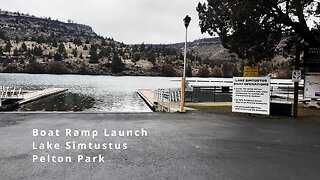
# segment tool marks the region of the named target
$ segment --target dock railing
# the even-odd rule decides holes
[[[170,112],[171,107],[173,104],[173,103],[177,104],[176,103],[180,102],[181,94],[181,90],[179,89],[158,89],[154,91],[154,101],[155,101],[157,105],[158,111],[161,111]]]
[[[12,87],[10,87],[0,86],[0,108],[2,105],[2,101],[8,99],[18,99],[23,98],[22,88]]]
[[[23,97],[22,88],[12,87],[8,87],[0,86],[0,97],[3,98],[16,98],[14,97],[18,98]]]

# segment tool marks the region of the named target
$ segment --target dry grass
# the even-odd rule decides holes
[[[299,107],[298,115],[298,119],[301,120],[308,120],[320,122],[320,109],[314,108],[309,108]]]

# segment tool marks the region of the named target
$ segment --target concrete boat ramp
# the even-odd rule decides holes
[[[53,95],[61,93],[66,91],[69,89],[61,88],[50,88],[42,90],[30,91],[21,91],[21,88],[19,91],[15,91],[8,88],[7,89],[3,88],[2,87],[0,105],[0,110],[4,110],[11,109],[20,105],[24,104],[43,98]]]

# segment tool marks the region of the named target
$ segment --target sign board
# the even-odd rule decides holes
[[[305,75],[304,88],[304,98],[320,99],[320,73],[310,73]]]
[[[292,82],[300,82],[301,81],[301,77],[302,75],[301,70],[293,70],[292,75]]]
[[[270,113],[270,78],[266,77],[254,77],[248,78],[238,77],[234,77],[233,80],[233,85],[232,108],[232,112],[251,113],[256,114],[260,114],[269,115]]]
[[[246,77],[258,77],[259,73],[258,66],[250,67],[252,66],[244,66],[244,72],[243,76]]]
[[[304,51],[304,64],[305,72],[320,72],[320,47],[317,47],[307,46]]]
[[[307,47],[305,50],[305,58],[304,63],[310,65],[315,64],[319,64],[320,62],[320,47]]]
[[[188,83],[190,82],[186,80],[185,83],[185,91],[193,91],[193,86],[190,85],[192,84]]]

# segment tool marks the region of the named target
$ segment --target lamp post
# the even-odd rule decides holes
[[[191,19],[188,15],[183,19],[186,29],[185,43],[184,56],[184,66],[182,78],[181,83],[181,91],[180,108],[180,112],[184,112],[185,110],[184,111],[185,99],[185,88],[186,72],[186,63],[187,47],[187,31],[189,24],[191,20]]]

